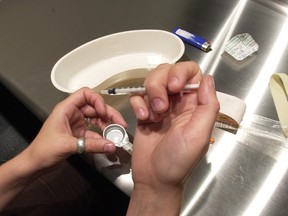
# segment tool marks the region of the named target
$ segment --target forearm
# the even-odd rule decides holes
[[[154,192],[147,190],[142,190],[134,189],[132,193],[127,213],[127,216],[135,216],[133,215],[142,216],[146,216],[144,215],[153,216],[177,216],[180,214],[182,199],[183,189],[179,188],[176,188],[171,190],[170,189],[163,192]]]
[[[33,179],[34,174],[29,163],[30,160],[29,160],[28,156],[23,153],[20,153],[19,155],[7,162],[0,166],[0,198],[1,196],[0,203],[0,213],[10,201],[26,187]]]

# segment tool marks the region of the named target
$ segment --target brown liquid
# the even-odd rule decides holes
[[[134,69],[136,70],[131,70],[120,73],[111,77],[93,89],[97,92],[99,92],[102,90],[112,88],[126,87],[137,86],[142,86],[145,78],[149,70],[147,69]],[[102,95],[106,103],[110,105],[119,110],[123,110],[123,108],[128,107],[129,107],[129,95]]]

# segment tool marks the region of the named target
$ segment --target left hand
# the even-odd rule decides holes
[[[54,169],[61,164],[67,158],[72,155],[77,153],[77,141],[79,137],[86,139],[85,152],[102,153],[112,153],[116,150],[114,144],[107,140],[95,132],[86,130],[86,125],[85,118],[89,118],[91,124],[99,127],[103,130],[105,126],[111,122],[120,124],[125,128],[127,125],[120,113],[111,107],[105,104],[101,96],[88,88],[82,88],[57,105],[43,125],[39,133],[30,145],[18,155],[2,165],[0,167],[1,178],[0,179],[0,192],[1,196],[0,203],[0,213],[4,207],[34,179]]]
[[[103,138],[97,133],[90,130],[86,130],[86,124],[85,119],[89,118],[89,123],[98,127],[102,130],[111,122],[127,127],[127,124],[119,112],[107,105],[105,103],[102,97],[88,88],[82,88],[82,89],[71,95],[65,100],[59,103],[54,109],[46,121],[35,139],[25,151],[26,155],[33,161],[31,169],[40,170],[54,167],[70,156],[77,153],[77,139],[81,137],[86,139],[85,152],[90,153],[113,153],[116,149],[113,143]]]

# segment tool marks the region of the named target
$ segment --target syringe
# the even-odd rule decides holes
[[[126,87],[114,88],[110,88],[105,90],[101,90],[100,93],[106,95],[119,95],[136,94],[144,94],[146,93],[146,89],[145,86],[140,86],[136,87]],[[199,84],[186,84],[183,89],[182,89],[180,93],[187,93],[191,92],[191,91],[199,88]]]

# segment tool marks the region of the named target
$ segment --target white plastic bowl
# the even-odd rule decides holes
[[[135,30],[133,31],[129,31],[117,33],[99,38],[89,42],[75,49],[64,56],[54,65],[51,74],[51,80],[54,86],[61,91],[71,93],[85,86],[92,88],[96,87],[103,82],[113,76],[125,71],[142,68],[147,69],[152,69],[163,63],[169,63],[173,64],[180,59],[184,52],[184,44],[177,36],[169,32],[161,30]]]

